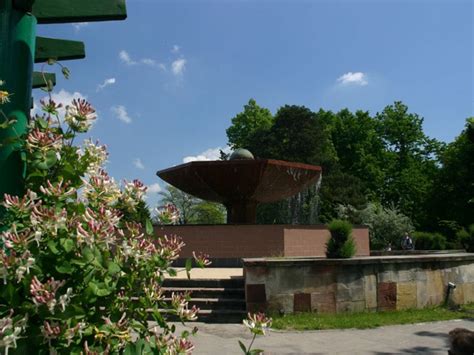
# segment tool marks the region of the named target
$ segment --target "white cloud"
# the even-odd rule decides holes
[[[175,46],[174,44],[171,50],[172,53],[178,53],[180,50],[181,49],[180,46],[179,46],[175,44]]]
[[[134,159],[133,163],[135,167],[141,170],[144,170],[145,168],[145,167],[140,158],[135,158],[137,159]]]
[[[349,72],[344,74],[337,79],[337,82],[343,85],[355,85],[364,86],[368,84],[368,79],[366,74],[361,72]]]
[[[162,191],[161,187],[158,183],[154,183],[147,186],[147,190],[145,195],[145,199],[148,200],[149,208],[150,208],[150,212],[154,212],[156,205],[159,196],[157,194]]]
[[[221,150],[225,153],[229,154],[231,150],[229,147],[221,148],[222,147],[218,147],[216,148],[211,148],[195,156],[187,156],[183,158],[183,163],[186,163],[194,161],[204,161],[219,160],[220,158],[220,150]]]
[[[128,65],[136,65],[137,63],[136,61],[132,60],[128,52],[124,50],[121,50],[119,53],[119,57],[123,63],[127,64]]]
[[[106,87],[112,85],[116,83],[116,79],[114,78],[107,78],[109,79],[105,79],[103,83],[98,85],[96,92],[97,91],[103,90]]]
[[[80,23],[73,23],[71,24],[73,27],[76,33],[80,31],[83,28],[89,25],[89,23],[87,22],[84,22]]]
[[[157,193],[161,191],[162,190],[158,182],[153,184],[147,186],[147,192],[150,193]]]
[[[132,59],[132,58],[128,52],[124,50],[123,50],[119,52],[119,57],[121,61],[125,64],[130,66],[135,65],[140,65],[140,64],[152,67],[156,67],[162,69],[160,70],[166,71],[166,65],[163,63],[157,61],[157,60],[150,58],[144,58],[136,60]]]
[[[141,60],[142,63],[146,65],[153,66],[157,65],[156,61],[152,59],[148,58],[145,58]]]
[[[126,108],[122,105],[117,105],[119,106],[113,106],[111,109],[113,113],[117,116],[115,117],[125,123],[129,124],[132,122],[132,118],[128,115]]]
[[[182,58],[172,61],[171,66],[173,74],[178,76],[183,74],[183,73],[185,69],[186,61],[186,59]]]

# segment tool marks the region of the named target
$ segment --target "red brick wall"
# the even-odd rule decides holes
[[[292,226],[288,228],[285,227],[284,233],[285,251],[285,256],[318,256],[325,257],[326,243],[330,237],[329,231],[323,226],[318,227],[308,226]],[[352,233],[356,246],[356,256],[370,256],[370,251],[368,233],[368,229],[365,227],[354,227]]]
[[[309,226],[274,225],[185,225],[181,226],[155,226],[155,235],[176,234],[183,238],[186,245],[179,256],[183,258],[192,257],[192,251],[200,251],[208,254],[213,258],[231,258],[285,256],[325,256],[325,244],[330,234],[323,225]],[[370,254],[369,248],[368,229],[363,227],[353,229],[353,235],[356,243],[358,256],[365,256]]]

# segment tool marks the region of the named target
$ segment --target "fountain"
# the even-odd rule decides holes
[[[228,161],[195,161],[159,171],[157,175],[170,184],[187,193],[202,199],[222,203],[227,209],[227,223],[232,224],[254,224],[256,220],[256,209],[258,204],[278,201],[292,196],[318,181],[321,175],[321,167],[306,164],[269,159],[254,159],[252,154],[248,150],[240,149],[232,154]]]
[[[181,258],[192,257],[192,251],[200,251],[211,255],[215,266],[239,266],[244,257],[287,256],[325,256],[325,244],[329,237],[329,233],[325,225],[302,225],[286,224],[256,225],[256,211],[258,204],[272,202],[288,198],[318,183],[321,177],[321,167],[307,164],[270,159],[255,159],[249,151],[238,148],[227,161],[195,161],[158,171],[157,175],[168,183],[185,192],[202,199],[222,203],[227,209],[227,225],[177,225],[155,226],[155,234],[176,234],[182,237],[186,245],[182,251]],[[356,243],[358,256],[369,256],[368,228],[364,226],[354,226],[353,236]]]

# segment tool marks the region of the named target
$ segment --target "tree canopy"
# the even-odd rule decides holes
[[[338,216],[337,210],[340,205],[349,205],[361,210],[374,203],[387,208],[393,208],[409,218],[415,229],[437,231],[450,225],[458,229],[474,222],[474,119],[468,119],[465,129],[453,143],[445,144],[427,136],[423,130],[423,118],[412,112],[400,101],[395,102],[374,115],[362,110],[352,112],[347,109],[336,112],[321,109],[315,112],[305,106],[285,105],[278,109],[274,118],[268,109],[259,107],[252,98],[242,112],[236,115],[227,131],[230,147],[244,146],[258,158],[270,158],[321,165],[323,169],[322,184],[288,200],[259,207],[257,218],[259,223],[303,223],[328,222]]]

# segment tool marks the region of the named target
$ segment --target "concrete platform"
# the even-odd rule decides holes
[[[406,325],[387,326],[374,329],[359,330],[355,329],[343,330],[303,331],[269,331],[267,336],[257,338],[254,344],[254,348],[263,349],[267,355],[284,355],[292,354],[296,355],[323,354],[423,354],[447,354],[448,346],[447,335],[450,330],[459,327],[474,330],[474,320],[456,320],[452,321],[435,322]],[[176,323],[178,333],[185,329],[191,330],[195,325],[199,330],[197,335],[190,338],[196,347],[193,353],[197,355],[222,354],[230,355],[242,353],[238,344],[239,339],[246,345],[250,344],[251,336],[249,332],[243,325],[235,324],[215,324],[189,323],[186,327]]]
[[[191,270],[191,279],[224,279],[239,278],[243,277],[243,268],[215,268],[209,267],[211,268],[200,269],[196,268]],[[181,279],[187,279],[187,275],[184,268],[177,268],[179,274],[174,278]]]

